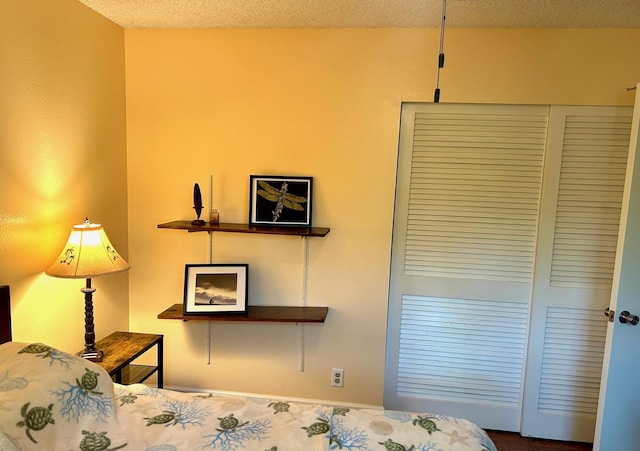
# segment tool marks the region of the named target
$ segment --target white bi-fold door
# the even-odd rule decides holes
[[[639,136],[640,121],[640,82],[636,87],[635,103],[626,179],[612,293],[608,312],[611,320],[608,324],[607,336],[598,411],[598,417],[593,451],[636,451],[640,449],[640,384],[637,379],[640,372],[640,359],[636,358],[640,334],[640,298],[638,294],[640,290],[640,242],[637,231],[640,226],[640,144]]]
[[[402,113],[393,238],[384,406],[468,417],[485,428],[520,431],[525,435],[588,441],[593,432],[605,326],[600,320],[610,290],[631,116],[631,108],[573,107],[510,105],[404,104]]]

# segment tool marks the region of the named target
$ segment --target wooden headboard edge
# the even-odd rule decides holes
[[[0,344],[7,342],[12,340],[11,323],[11,314],[10,291],[10,287],[7,285],[2,285],[0,288]]]

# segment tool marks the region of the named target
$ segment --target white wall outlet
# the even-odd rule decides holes
[[[333,368],[331,374],[331,386],[336,387],[343,387],[344,383],[344,370],[342,369],[337,368]]]

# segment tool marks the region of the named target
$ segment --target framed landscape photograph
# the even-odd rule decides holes
[[[249,226],[270,226],[311,227],[313,177],[299,177],[250,175],[250,184]]]
[[[186,315],[227,314],[233,313],[246,314],[247,310],[248,275],[248,264],[186,264],[185,268],[183,313]]]

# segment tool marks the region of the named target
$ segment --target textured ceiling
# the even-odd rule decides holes
[[[366,27],[370,28],[387,27],[441,27],[443,0],[78,0],[124,28],[269,28]],[[640,28],[640,0],[448,0],[446,4],[446,27],[459,28],[501,28],[505,27],[528,28]]]

